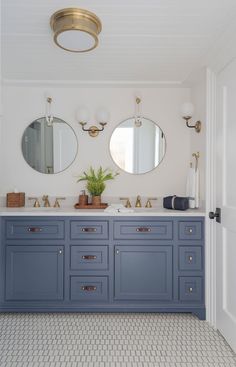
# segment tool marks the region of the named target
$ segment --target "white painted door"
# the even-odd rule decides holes
[[[221,209],[221,223],[216,223],[216,326],[234,350],[236,351],[236,60],[230,63],[218,76],[217,81],[217,97],[216,152],[216,206]]]

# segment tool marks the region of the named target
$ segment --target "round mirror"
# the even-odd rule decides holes
[[[44,116],[32,122],[25,130],[22,139],[22,152],[26,161],[32,168],[41,173],[50,174],[58,173],[64,170],[70,166],[74,160],[77,154],[78,146],[77,138],[73,129],[64,121],[58,118],[54,118],[52,123],[48,123]]]
[[[129,173],[136,174],[142,174],[150,171],[157,167],[160,164],[164,157],[166,149],[166,141],[163,132],[157,124],[147,118],[143,118],[140,120],[135,120],[135,118],[129,118],[121,123],[114,131],[110,140],[110,150],[112,158],[119,168]]]

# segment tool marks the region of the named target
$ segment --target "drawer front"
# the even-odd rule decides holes
[[[108,221],[84,221],[74,220],[76,221],[71,221],[71,239],[108,239]]]
[[[180,301],[203,301],[203,279],[200,277],[180,277],[179,280],[179,297]]]
[[[170,240],[173,236],[173,222],[171,221],[128,221],[118,221],[114,223],[114,238],[117,239],[166,239]]]
[[[202,240],[203,238],[203,223],[200,221],[180,221],[179,224],[179,239],[182,240]]]
[[[200,246],[180,246],[179,249],[179,270],[196,271],[201,271],[203,267],[202,264],[203,264],[202,253],[202,247]]]
[[[71,270],[106,270],[108,267],[108,250],[107,246],[92,246],[86,245],[88,246],[71,246]]]
[[[28,239],[30,240],[35,239],[64,239],[64,221],[42,220],[31,220],[24,221],[26,220],[6,220],[6,239]]]
[[[83,301],[87,302],[100,301],[108,301],[108,277],[91,277],[93,276],[82,277],[78,276],[74,277],[72,275],[71,279],[70,288],[71,294],[70,292],[70,297],[72,301]]]

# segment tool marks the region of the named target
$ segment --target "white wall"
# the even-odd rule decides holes
[[[193,85],[191,89],[191,100],[195,107],[195,111],[192,119],[191,124],[196,122],[199,119],[202,123],[202,128],[200,133],[196,133],[192,128],[191,135],[191,146],[192,152],[200,152],[199,166],[200,174],[200,199],[204,201],[205,199],[205,183],[206,151],[206,70],[204,67],[198,74],[198,76]],[[195,160],[193,157],[192,160],[195,165]]]
[[[4,195],[16,187],[21,191],[25,191],[27,195],[48,193],[50,195],[64,195],[69,196],[77,195],[83,187],[83,183],[76,183],[76,177],[90,166],[117,169],[109,153],[109,140],[113,130],[120,122],[134,114],[134,101],[135,93],[132,88],[107,87],[101,88],[85,88],[61,86],[49,87],[53,98],[53,109],[54,115],[63,119],[73,127],[78,137],[79,148],[77,158],[70,168],[63,172],[55,175],[46,175],[38,173],[28,166],[24,160],[21,151],[21,137],[26,126],[35,119],[45,114],[45,93],[47,87],[32,85],[4,85],[3,90],[3,104],[4,108],[2,132],[3,136],[3,150],[0,194]],[[109,196],[119,196],[123,195],[132,196],[139,194],[147,196],[162,196],[170,194],[185,195],[185,188],[186,174],[192,148],[190,149],[192,131],[186,127],[180,116],[180,107],[182,103],[190,99],[190,88],[139,88],[143,102],[142,107],[144,115],[158,123],[166,135],[167,147],[166,155],[160,166],[151,172],[143,175],[133,175],[122,172],[114,181],[109,181],[104,195]],[[76,111],[80,105],[86,105],[91,111],[91,122],[94,123],[94,111],[101,106],[105,106],[110,112],[111,116],[110,121],[104,131],[96,138],[91,138],[87,133],[83,132],[75,117]]]

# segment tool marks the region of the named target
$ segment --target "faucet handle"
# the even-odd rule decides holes
[[[60,208],[60,205],[59,200],[64,200],[67,198],[63,197],[56,197],[55,203],[54,204],[54,208]]]
[[[127,208],[131,208],[131,206],[130,199],[127,197],[120,197],[120,200],[126,200],[125,208],[126,207]]]
[[[35,200],[35,202],[33,206],[37,208],[38,207],[40,207],[39,199],[36,197],[28,197],[28,200]]]
[[[48,195],[43,195],[42,199],[44,202],[44,207],[50,207],[50,203],[48,197]]]
[[[152,207],[151,200],[157,200],[157,198],[155,197],[151,197],[153,198],[148,198],[145,206],[147,208],[151,208]]]

